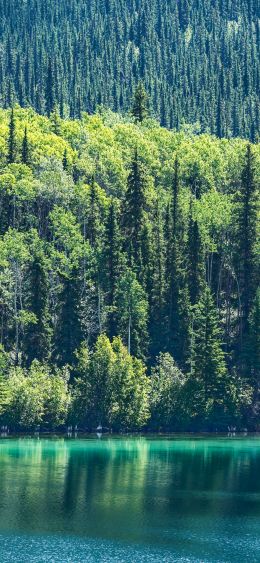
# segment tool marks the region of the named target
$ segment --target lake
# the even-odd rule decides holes
[[[127,438],[113,439],[0,439],[0,563],[32,563],[49,562],[53,563],[116,562],[204,562],[260,562],[260,438],[203,438],[169,437],[163,438]]]

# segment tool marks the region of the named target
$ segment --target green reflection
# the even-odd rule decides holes
[[[60,533],[86,537],[98,537],[138,542],[177,545],[186,530],[188,546],[194,534],[201,530],[210,535],[217,529],[221,535],[229,527],[234,541],[240,534],[260,523],[260,439],[237,439],[165,440],[137,438],[132,439],[78,440],[0,440],[0,530],[21,533]]]

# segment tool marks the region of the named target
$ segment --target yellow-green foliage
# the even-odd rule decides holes
[[[229,184],[231,177],[234,179],[236,168],[239,173],[239,161],[244,151],[247,141],[240,139],[219,139],[208,134],[194,135],[187,132],[173,132],[159,126],[156,122],[149,120],[142,125],[118,119],[116,115],[109,112],[109,119],[104,115],[91,115],[84,114],[82,120],[59,120],[60,135],[55,135],[53,120],[37,114],[31,109],[22,109],[16,105],[15,116],[18,147],[21,145],[25,126],[27,126],[28,138],[32,151],[33,164],[37,165],[42,157],[55,157],[62,160],[66,148],[69,165],[79,160],[87,171],[95,171],[101,185],[107,192],[111,190],[120,193],[120,189],[124,189],[129,163],[136,146],[151,175],[158,185],[166,186],[168,178],[172,171],[176,152],[180,161],[180,170],[183,183],[188,183],[195,164],[204,189],[213,188],[225,191]],[[10,111],[0,109],[0,148],[2,165],[7,152],[7,142]],[[254,151],[258,163],[260,163],[260,146],[255,144]]]
[[[37,114],[30,108],[25,110],[16,105],[15,112],[17,156],[17,164],[6,165],[7,143],[9,128],[10,110],[0,110],[0,163],[2,170],[0,177],[0,190],[4,190],[27,201],[34,197],[37,190],[46,197],[51,193],[57,192],[57,200],[63,191],[63,202],[66,191],[68,201],[75,192],[83,207],[88,199],[90,178],[94,176],[99,196],[107,208],[110,195],[121,199],[125,192],[130,162],[136,148],[146,167],[149,179],[149,193],[146,201],[152,207],[158,193],[161,201],[167,200],[171,187],[175,158],[177,154],[180,163],[181,193],[181,200],[184,216],[188,216],[190,192],[199,189],[201,197],[194,207],[194,215],[198,220],[208,250],[213,250],[217,231],[228,227],[232,214],[232,194],[238,190],[241,171],[241,163],[247,141],[240,139],[219,139],[208,134],[196,135],[187,130],[179,132],[173,132],[159,126],[157,122],[150,119],[141,124],[136,124],[108,111],[97,115],[83,114],[82,120],[62,120],[58,117],[58,134],[55,134],[55,121],[53,116],[49,118]],[[69,173],[75,165],[80,173],[82,180],[77,186],[58,167],[53,174],[53,164],[49,166],[52,170],[49,175],[48,161],[62,161],[66,150]],[[25,126],[27,131],[31,157],[32,170],[18,162],[21,158],[21,147]],[[260,147],[256,144],[253,148],[256,164],[260,164]],[[260,166],[256,166],[259,175]]]

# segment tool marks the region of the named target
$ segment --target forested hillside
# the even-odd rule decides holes
[[[219,137],[239,136],[256,140],[259,133],[260,54],[259,49],[259,0],[73,0],[0,0],[0,102],[3,107],[10,107],[15,100],[22,106],[31,105],[40,113],[49,115],[57,102],[62,116],[80,117],[82,109],[91,113],[101,104],[114,110],[129,110],[131,98],[139,79],[143,80],[150,97],[152,110],[163,126],[179,129],[183,123],[197,123],[202,132],[216,133]]]
[[[259,343],[260,294],[257,290],[259,246],[257,239],[257,212],[260,148],[242,140],[221,140],[206,134],[197,136],[186,132],[172,133],[148,118],[137,124],[109,111],[91,116],[84,114],[81,120],[62,120],[56,112],[48,118],[18,107],[0,111],[0,315],[1,363],[0,388],[1,420],[13,427],[29,428],[39,424],[56,426],[70,420],[84,428],[94,428],[99,422],[114,429],[139,428],[145,425],[153,429],[224,429],[231,423],[256,428],[259,423],[260,348]]]

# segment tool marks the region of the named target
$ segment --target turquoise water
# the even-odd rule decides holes
[[[123,439],[62,440],[6,439],[0,440],[0,562],[38,563],[43,562],[59,563],[110,562],[227,562],[260,561],[260,438],[172,439],[127,438]]]

